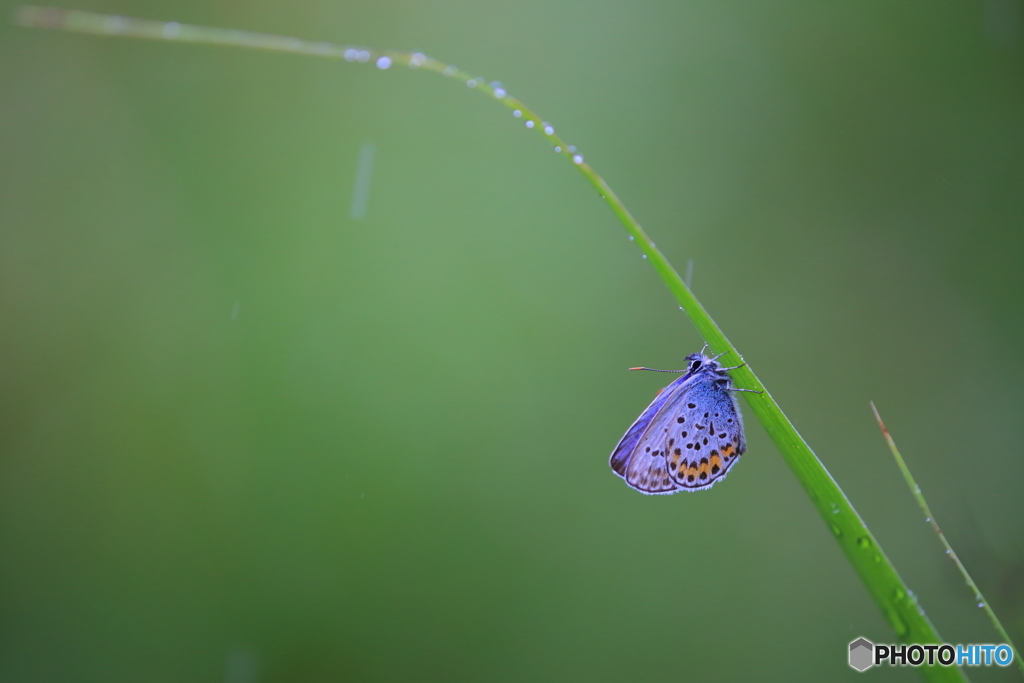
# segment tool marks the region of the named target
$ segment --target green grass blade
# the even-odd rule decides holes
[[[495,83],[490,83],[419,53],[374,50],[233,30],[137,19],[44,7],[24,6],[17,11],[16,21],[23,26],[66,30],[109,36],[119,36],[253,48],[375,64],[383,69],[398,65],[427,70],[458,80],[505,105],[529,127],[537,129],[551,145],[586,177],[619,219],[715,354],[728,353],[723,362],[740,364],[743,359],[603,178],[595,172],[576,149],[564,142],[545,121]],[[751,409],[786,460],[836,540],[902,643],[942,643],[941,638],[841,489],[756,376],[752,368],[748,365],[732,371],[736,386],[758,390],[760,394],[743,393]],[[928,681],[967,681],[965,674],[957,667],[923,666],[918,669]]]
[[[871,407],[882,433],[909,488],[919,505],[927,521],[936,533],[945,549],[947,555],[954,563],[962,575],[978,606],[984,609],[1003,641],[1012,649],[1015,660],[1024,675],[1024,663],[1021,659],[1017,649],[998,618],[939,527],[922,492],[901,455],[891,435],[887,429],[874,403],[870,402]]]

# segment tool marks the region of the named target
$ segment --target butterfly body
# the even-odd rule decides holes
[[[708,489],[724,477],[746,449],[741,415],[728,372],[713,358],[698,353],[687,356],[688,370],[662,391],[626,432],[611,455],[610,466],[631,487],[646,494],[670,494],[681,490],[692,491]]]

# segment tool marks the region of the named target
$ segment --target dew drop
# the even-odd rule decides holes
[[[448,66],[441,72],[445,76],[453,76],[456,70],[454,66]]]
[[[629,236],[629,241],[634,241],[634,236],[632,235]]]
[[[983,602],[978,602],[977,605],[980,608],[984,608],[984,606],[985,606]]]
[[[871,544],[870,540],[867,536],[863,536],[858,539],[857,543],[859,548],[864,549],[868,549]]]
[[[522,112],[519,110],[517,109],[512,112],[514,117],[518,118],[522,116]]]
[[[556,153],[560,153],[561,152],[561,148],[560,146],[557,146],[553,148]]]
[[[365,50],[362,50],[357,53],[357,60],[362,63],[368,62],[371,56],[369,51]]]
[[[836,537],[842,537],[842,532],[840,528],[837,524],[832,523],[829,525],[831,530]]]
[[[504,89],[499,87],[494,89],[493,93],[496,98],[501,99],[505,97],[507,93]]]
[[[354,49],[350,48],[344,52],[344,57],[347,61],[352,62],[356,60],[358,56],[358,51]]]
[[[416,53],[412,54],[409,61],[409,66],[415,68],[423,65],[426,60],[426,56],[422,53]]]
[[[890,622],[897,634],[902,637],[906,635],[909,631],[909,630],[905,622],[894,612],[888,612],[887,615],[889,618]]]
[[[127,23],[121,16],[109,16],[105,22],[105,31],[112,33],[117,33],[126,28]]]
[[[903,621],[897,610],[901,605],[906,603],[906,594],[901,589],[897,588],[893,593],[891,606],[886,611],[886,615],[896,631],[897,635],[901,636],[906,635],[907,631],[906,625]]]
[[[554,134],[554,128],[549,124],[545,123],[544,126],[544,130],[545,134],[550,136]]]
[[[525,124],[527,128],[532,129],[535,125],[534,121],[530,120],[526,120]]]
[[[162,28],[162,34],[165,39],[172,39],[176,38],[180,35],[181,27],[180,23],[176,22],[167,22]]]
[[[838,504],[834,502],[833,501],[830,505],[831,510],[832,514],[838,514],[840,510]]]
[[[916,494],[920,494],[921,492],[920,486],[919,486],[915,484],[915,486],[914,490]]]
[[[582,155],[576,154],[573,157],[573,161],[576,165],[582,164],[584,159]],[[575,151],[571,148],[570,146],[570,151]]]
[[[928,524],[929,523],[932,521],[930,517],[926,517],[925,520]]]
[[[947,549],[945,552],[946,555],[950,555],[951,554],[951,550]]]
[[[388,69],[391,65],[392,61],[390,57],[386,56],[382,56],[377,60],[376,65],[379,69],[383,70]]]
[[[645,254],[643,254],[642,257],[642,259],[647,259],[647,255]]]
[[[475,78],[471,78],[466,81],[466,85],[471,88],[475,88],[477,84],[477,80]]]
[[[576,152],[577,150],[577,148],[575,146],[571,145],[567,149],[571,152]]]

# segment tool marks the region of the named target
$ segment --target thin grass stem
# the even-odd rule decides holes
[[[880,429],[911,492],[924,514],[926,520],[934,530],[945,549],[945,553],[958,568],[973,596],[978,607],[984,609],[1003,641],[1011,648],[1016,662],[1024,676],[1024,664],[1016,647],[998,618],[941,530],[919,486],[916,482],[881,417],[873,401],[870,405]]]

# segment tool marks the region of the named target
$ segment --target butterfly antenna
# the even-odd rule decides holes
[[[703,348],[701,349],[700,354],[701,355],[703,355],[705,350],[709,347],[708,343],[705,343]]]
[[[688,369],[680,370],[670,370],[656,369],[645,367],[633,367],[628,369],[631,371],[636,371],[641,370],[658,372],[669,373],[676,373],[676,374],[688,372]]]

